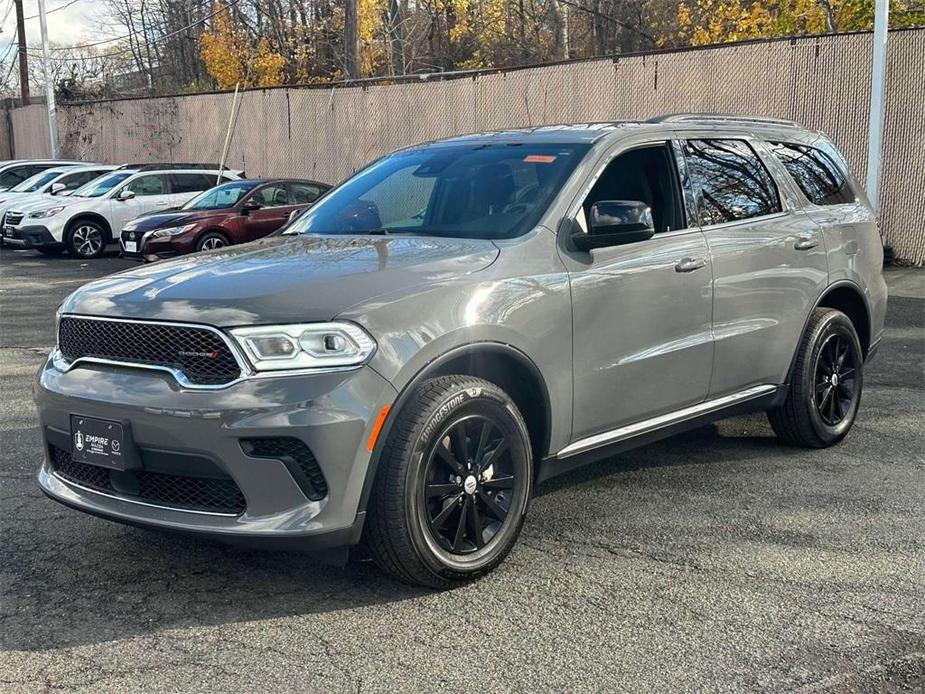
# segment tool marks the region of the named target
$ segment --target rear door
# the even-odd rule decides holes
[[[203,173],[176,173],[167,175],[170,185],[170,203],[167,207],[180,207],[201,192],[208,190],[216,185],[216,176]]]
[[[825,246],[820,229],[802,210],[780,168],[762,142],[747,136],[688,138],[683,146],[691,191],[713,265],[713,303],[714,361],[710,390],[710,398],[732,393],[753,385],[784,383],[809,311],[827,282],[828,272]]]

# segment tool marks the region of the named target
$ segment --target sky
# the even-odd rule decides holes
[[[104,16],[105,9],[103,0],[78,0],[68,7],[57,11],[51,11],[66,4],[71,0],[45,0],[46,8],[48,12],[48,26],[49,42],[61,45],[71,45],[85,41],[99,40],[112,34],[100,34],[99,29],[99,19]],[[0,28],[0,56],[4,55],[11,43],[16,43],[16,18],[12,0],[0,0],[0,19],[7,15]],[[26,37],[31,52],[39,52],[41,44],[40,23],[37,17],[26,21]],[[29,17],[38,13],[38,0],[23,0],[24,16]]]
[[[104,3],[99,0],[80,0],[65,9],[51,12],[56,8],[67,4],[69,0],[45,0],[48,13],[49,41],[69,45],[85,40],[92,40],[93,30],[104,9]],[[15,10],[11,9],[0,30],[3,48],[16,39],[16,25]],[[36,47],[40,46],[40,23],[37,17],[26,21],[27,42]],[[23,0],[24,16],[29,17],[38,13],[38,0]],[[5,15],[8,6],[12,7],[12,0],[0,0],[0,7]]]

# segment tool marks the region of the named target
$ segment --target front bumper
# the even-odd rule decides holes
[[[391,385],[369,367],[338,373],[245,379],[225,389],[210,391],[183,390],[168,373],[88,363],[62,373],[49,361],[36,377],[35,398],[45,442],[45,459],[37,478],[44,493],[67,506],[116,521],[269,547],[325,548],[358,542],[363,516],[360,501],[371,456],[366,445],[379,410],[397,396]],[[121,485],[104,489],[79,483],[62,471],[57,457],[70,445],[70,414],[125,422],[139,454],[140,470],[157,475],[167,469],[177,475],[201,475],[200,464],[235,483],[246,501],[243,511],[216,513],[141,498]],[[326,480],[327,494],[313,501],[291,471],[293,462],[246,454],[242,439],[296,438],[309,448]]]
[[[63,248],[64,244],[54,238],[51,232],[47,227],[40,225],[32,225],[30,226],[16,227],[6,226],[2,228],[3,241],[8,244],[22,248]]]
[[[154,262],[190,253],[195,252],[195,233],[187,233],[177,237],[165,238],[153,238],[153,233],[157,230],[141,231],[129,231],[123,230],[120,239],[121,255],[126,258],[146,262]],[[129,251],[126,243],[134,243],[135,251]]]

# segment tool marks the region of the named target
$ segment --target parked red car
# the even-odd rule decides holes
[[[331,186],[315,181],[292,179],[248,179],[219,185],[202,193],[179,208],[143,216],[128,222],[122,230],[120,239],[123,256],[149,262],[194,252],[247,242],[266,236],[286,224],[289,219],[314,203]]]

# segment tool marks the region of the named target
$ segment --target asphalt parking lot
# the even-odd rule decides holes
[[[891,298],[886,342],[868,369],[860,418],[846,443],[820,452],[780,447],[762,415],[733,419],[597,464],[540,487],[519,545],[499,570],[477,583],[444,594],[408,588],[364,564],[328,568],[309,555],[254,552],[126,527],[73,512],[43,497],[33,480],[42,453],[31,400],[32,378],[53,342],[53,312],[63,297],[86,280],[130,266],[113,257],[90,263],[2,249],[0,258],[0,691],[276,691],[359,692],[382,691],[925,691],[925,299],[925,270],[891,274],[891,285],[906,295]]]

